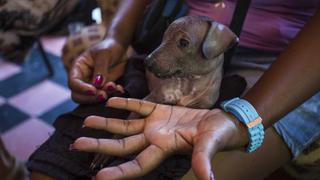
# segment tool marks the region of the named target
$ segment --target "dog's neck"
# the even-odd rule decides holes
[[[219,91],[223,73],[222,66],[222,62],[213,69],[209,73],[201,75],[195,75],[191,77],[184,77],[182,78],[176,77],[168,79],[159,79],[156,81],[149,79],[149,84],[151,89],[151,92],[147,99],[159,103],[177,105],[195,108],[211,108],[219,97]],[[157,82],[153,84],[150,81]]]
[[[207,109],[212,107],[218,98],[219,97],[219,93],[222,76],[222,70],[217,71],[211,72],[205,75],[203,75],[190,81],[186,83],[186,87],[187,86],[191,87],[192,90],[188,92],[189,91],[184,91],[184,95],[177,101],[177,105],[185,106],[195,108],[205,108]]]

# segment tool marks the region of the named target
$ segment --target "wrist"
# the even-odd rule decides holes
[[[229,149],[241,148],[245,148],[248,145],[249,141],[249,136],[248,131],[246,126],[238,120],[235,116],[230,113],[222,111],[228,118],[233,124],[235,128],[234,127],[234,132],[229,143],[228,144],[226,148]]]
[[[235,116],[222,110],[223,109],[214,109],[210,111],[209,111],[207,116],[209,120],[207,121],[210,123],[205,124],[206,128],[212,130],[212,129],[217,132],[221,130],[220,136],[217,139],[219,143],[215,144],[219,150],[230,150],[242,148],[246,146],[248,144],[249,140],[248,132],[245,126],[241,122],[237,120]],[[223,124],[223,128],[215,129],[217,126],[217,124]]]

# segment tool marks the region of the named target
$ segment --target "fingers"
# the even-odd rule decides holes
[[[120,58],[122,57],[125,52],[125,48],[115,40],[111,38],[108,38],[93,46],[90,50],[92,57],[95,61],[95,66],[93,74],[93,82],[95,86],[101,88],[105,83],[109,81],[113,81],[117,79],[122,75],[126,65],[126,62],[120,63],[119,64],[116,62],[120,62]]]
[[[94,55],[95,62],[93,75],[93,79],[92,81],[94,86],[98,88],[101,88],[106,82],[108,74],[108,67],[111,60],[110,57],[110,52],[106,50],[104,51],[99,51],[92,53],[90,53]]]
[[[85,70],[81,70],[81,68],[73,68],[70,73],[69,77],[68,84],[71,90],[72,90],[79,93],[84,94],[91,94],[95,95],[96,93],[96,88],[92,85],[91,84],[84,81],[84,80],[88,78],[88,77],[84,75],[83,71],[87,71]]]
[[[93,65],[93,63],[91,57],[85,54],[84,54],[79,57],[79,58],[75,60],[75,62],[72,67],[69,74],[68,84],[70,88],[73,92],[76,92],[85,95],[95,95],[96,93],[96,88],[92,85],[89,82],[91,76]]]
[[[99,90],[98,88],[96,95],[96,99],[100,102],[105,102],[107,100],[108,94],[103,90]]]
[[[90,48],[90,50],[86,51],[79,57],[75,60],[69,73],[69,77],[68,84],[72,92],[73,99],[77,102],[82,103],[104,102],[108,98],[108,92],[103,89],[105,83],[109,81],[108,79],[110,79],[108,73],[109,65],[113,63],[112,61],[118,59],[118,57],[122,51],[118,50],[113,50],[113,41],[108,41],[104,43],[99,43],[96,47]],[[114,69],[118,69],[115,74],[117,78],[111,80],[116,80],[123,72],[124,67],[125,69],[126,62],[118,64],[120,65],[112,68],[112,73]],[[124,91],[123,86],[115,85],[115,91],[123,93]],[[91,97],[85,97],[88,96],[95,96],[96,100]],[[116,54],[118,55],[111,55]]]
[[[89,152],[103,153],[114,156],[123,156],[137,152],[148,146],[148,143],[145,138],[143,134],[139,134],[139,135],[130,136],[126,138],[120,139],[99,139],[82,137],[77,139],[71,146],[71,149]]]
[[[123,120],[111,118],[105,118],[97,116],[89,116],[89,117],[85,119],[84,124],[85,127],[88,127],[98,129],[105,130],[112,133],[123,135],[132,135],[140,133],[143,131],[145,123],[145,119],[127,120]]]
[[[196,144],[195,144],[192,156],[192,168],[198,180],[199,179],[213,179],[213,175],[211,167],[211,160],[216,153],[218,149],[216,144],[218,141],[214,139],[213,135],[208,133],[207,135],[202,136]]]
[[[123,93],[125,92],[123,86],[115,84],[114,82],[109,82],[105,84],[102,89],[106,91],[108,91],[106,92],[113,94],[111,93],[118,92]]]
[[[149,172],[153,169],[157,167],[162,162],[163,162],[166,157],[166,155],[164,151],[158,147],[154,145],[150,145],[150,146],[140,153],[134,160],[121,164],[118,166],[113,167],[105,168],[98,172],[99,173],[95,176],[97,180],[104,180],[121,179],[132,178],[144,175]]]
[[[140,114],[144,116],[147,116],[153,112],[157,105],[157,104],[147,101],[135,99],[127,98],[120,98],[116,97],[114,98],[110,98],[107,103],[107,106],[110,107],[127,110],[135,112]]]

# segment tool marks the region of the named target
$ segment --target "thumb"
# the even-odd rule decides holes
[[[99,88],[102,88],[106,82],[108,82],[111,80],[109,76],[109,68],[117,62],[119,62],[119,61],[125,52],[125,48],[118,42],[114,39],[108,38],[93,46],[91,49],[91,54],[94,61],[93,80],[92,78],[93,85]]]
[[[103,87],[103,86],[108,80],[107,81],[108,75],[108,67],[111,60],[111,56],[109,52],[105,52],[103,53],[97,53],[94,58],[94,64],[93,77],[92,82],[95,87],[99,88]]]
[[[202,135],[199,139],[195,144],[194,149],[192,155],[192,168],[194,173],[199,180],[214,180],[213,172],[211,168],[211,160],[216,153],[217,153],[218,149],[217,142],[219,142],[213,139],[215,139],[212,132],[212,134],[207,133],[209,134]]]

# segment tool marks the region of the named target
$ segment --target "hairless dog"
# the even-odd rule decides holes
[[[234,33],[227,27],[211,20],[205,17],[195,17],[187,16],[176,20],[169,26],[164,35],[161,45],[156,49],[146,58],[145,62],[147,70],[147,76],[150,92],[151,92],[145,99],[153,102],[167,104],[185,106],[195,108],[211,108],[218,99],[221,81],[223,76],[223,71],[224,53],[228,48],[237,43],[238,39]]]

